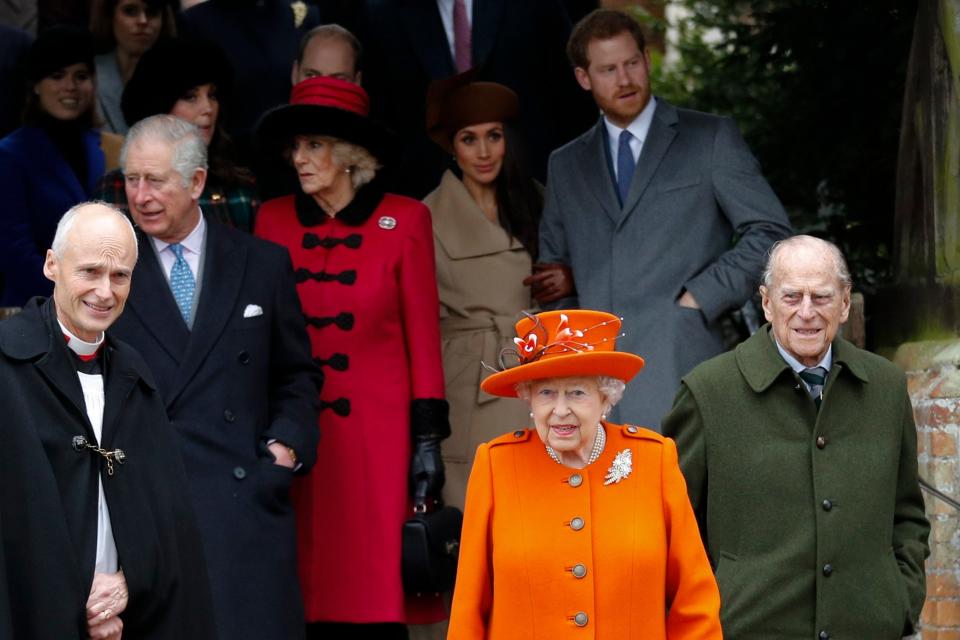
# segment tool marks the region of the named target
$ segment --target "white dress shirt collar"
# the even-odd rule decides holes
[[[205,222],[201,211],[197,224],[187,237],[179,243],[186,251],[190,251],[199,255],[202,249],[205,232]],[[162,253],[171,243],[166,242],[152,236],[151,239],[158,252]]]
[[[787,363],[793,371],[799,373],[811,367],[804,365],[783,348],[771,330],[771,335],[781,356]],[[815,367],[823,367],[828,373],[832,365],[832,345],[830,345],[827,350],[824,356]]]
[[[648,135],[657,104],[655,97],[651,96],[650,100],[641,112],[625,129],[631,133],[633,137],[630,143],[635,163],[638,161],[644,143]],[[613,166],[617,167],[619,143],[620,134],[624,129],[615,125],[604,115],[603,120],[608,136],[608,142]]]
[[[183,256],[196,279],[199,270],[201,257],[205,241],[206,223],[201,211],[197,225],[179,244],[184,248]],[[171,249],[167,250],[171,244],[151,236],[151,240],[156,250],[165,274],[168,280],[176,258]]]

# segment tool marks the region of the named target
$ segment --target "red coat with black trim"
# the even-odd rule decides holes
[[[322,435],[315,469],[294,486],[300,572],[308,621],[369,622],[405,622],[404,597],[401,581],[401,527],[407,516],[411,434],[446,433],[446,415],[434,410],[444,395],[431,219],[429,210],[418,201],[382,192],[376,181],[360,189],[352,202],[331,219],[309,197],[302,194],[271,200],[261,205],[255,234],[289,248],[314,356],[325,374],[319,422]]]

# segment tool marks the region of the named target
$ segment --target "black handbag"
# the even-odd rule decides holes
[[[413,516],[404,523],[402,533],[402,580],[405,592],[409,594],[438,593],[452,590],[455,580],[463,516],[461,510],[455,507],[438,505],[434,510],[428,512],[415,509]]]

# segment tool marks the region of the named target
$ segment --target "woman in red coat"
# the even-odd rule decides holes
[[[332,78],[310,78],[294,86],[289,104],[266,113],[257,132],[264,144],[282,145],[299,178],[300,190],[295,195],[264,202],[257,218],[255,234],[289,248],[315,359],[325,374],[319,427],[322,432],[316,469],[293,488],[302,584],[309,637],[340,637],[357,623],[376,627],[355,630],[366,637],[405,638],[405,606],[401,578],[401,529],[409,508],[408,479],[417,501],[438,495],[444,479],[438,441],[449,434],[441,361],[432,231],[429,210],[418,201],[384,192],[376,171],[392,156],[392,135],[368,118],[368,97],[360,86]]]

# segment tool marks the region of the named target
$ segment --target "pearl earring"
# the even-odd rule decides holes
[[[534,417],[534,413],[532,412],[533,411],[529,412],[529,417],[532,418]]]

